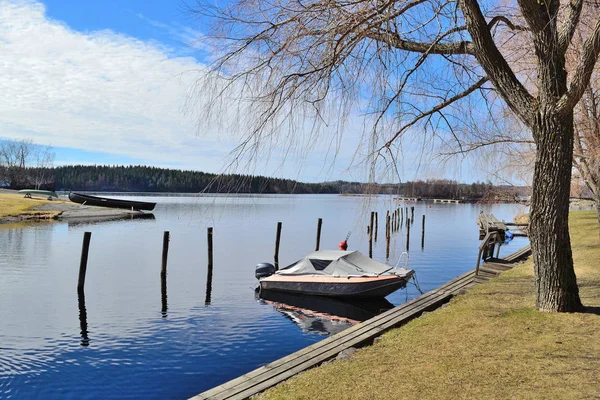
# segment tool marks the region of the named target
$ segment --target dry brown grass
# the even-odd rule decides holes
[[[0,218],[13,217],[21,216],[25,218],[37,217],[38,218],[51,218],[61,212],[55,211],[41,211],[31,210],[32,207],[44,205],[44,204],[62,202],[55,200],[51,201],[41,198],[24,198],[22,194],[4,193],[0,193]]]
[[[532,261],[527,262],[508,272],[455,298],[449,306],[430,313],[384,335],[382,340],[375,345],[359,350],[348,360],[338,361],[307,371],[264,393],[262,399],[505,399],[600,399],[600,251],[595,212],[573,212],[570,219],[575,262],[582,300],[591,312],[567,314],[539,313],[534,308],[534,282]]]

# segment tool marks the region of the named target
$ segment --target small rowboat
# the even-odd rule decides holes
[[[356,251],[345,251],[330,250],[313,252],[302,259],[278,271],[270,264],[259,264],[256,269],[256,276],[259,281],[261,290],[269,290],[321,296],[348,298],[382,298],[405,286],[409,278],[413,277],[414,271],[405,267],[393,267],[373,260]],[[406,264],[408,263],[408,253],[402,253],[407,255]]]
[[[44,190],[30,189],[22,189],[24,190],[19,190],[19,193],[24,195],[25,198],[31,198],[32,196],[33,195],[42,197],[46,197],[48,200],[52,200],[53,197],[58,198],[58,195],[53,191]]]
[[[73,202],[88,205],[115,208],[134,210],[139,210],[150,211],[154,209],[157,203],[153,202],[147,202],[116,199],[94,196],[71,192],[69,195],[69,199]]]

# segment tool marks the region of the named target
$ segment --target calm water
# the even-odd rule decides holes
[[[321,248],[335,248],[351,230],[349,248],[368,253],[366,230],[369,210],[379,210],[379,240],[374,249],[374,258],[385,262],[385,210],[393,208],[388,196],[369,201],[363,198],[320,195],[234,197],[154,197],[149,200],[158,202],[154,219],[88,223],[47,223],[0,227],[0,398],[29,399],[71,399],[88,398],[111,399],[184,399],[345,329],[374,310],[360,305],[334,304],[314,305],[325,313],[342,308],[349,313],[337,319],[306,311],[303,300],[288,307],[282,299],[255,300],[254,266],[259,262],[272,262],[277,221],[283,222],[279,263],[286,266],[314,249],[317,218],[323,217]],[[479,240],[475,219],[482,210],[508,220],[525,208],[516,205],[420,204],[414,204],[416,222],[411,229],[410,267],[416,270],[422,291],[430,290],[474,267]],[[83,231],[92,231],[84,300],[78,298],[76,288]],[[162,234],[171,231],[166,299],[161,295],[160,269]],[[214,275],[208,304],[206,227],[214,226]],[[387,297],[388,303],[400,304],[420,293],[411,285]],[[392,236],[392,263],[406,247],[406,230]],[[525,245],[526,239],[518,238],[503,248],[504,255]],[[421,215],[426,214],[425,244],[421,249]],[[385,309],[387,304],[376,303],[370,308]]]

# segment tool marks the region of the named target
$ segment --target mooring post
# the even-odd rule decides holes
[[[274,262],[275,269],[278,270],[279,264],[279,257],[278,259],[279,254],[280,238],[281,236],[282,222],[278,222],[277,224],[276,241],[275,245]]]
[[[161,276],[166,276],[167,269],[168,251],[169,247],[170,235],[169,231],[164,231],[163,238],[162,258],[161,271]]]
[[[414,224],[414,206],[411,206],[411,219],[413,222]]]
[[[372,253],[373,235],[373,231],[374,217],[374,213],[372,210],[370,217],[370,221],[369,242],[369,257],[373,258],[372,257]]]
[[[390,232],[389,234],[390,226],[390,218],[389,214],[387,215],[386,216],[386,259],[389,259],[390,241]]]
[[[377,242],[378,230],[378,214],[379,213],[375,212],[375,218],[374,235],[374,241]]]
[[[80,262],[79,274],[78,279],[78,285],[77,287],[78,291],[83,291],[84,289],[85,280],[87,267],[88,256],[89,252],[89,248],[91,236],[91,232],[84,232],[81,257]]]
[[[206,293],[205,304],[209,306],[211,299],[212,284],[213,270],[213,227],[207,227],[207,237],[208,259],[207,278]]]
[[[390,229],[389,224],[390,214],[388,209],[386,212],[386,239],[390,234]]]
[[[318,218],[317,231],[316,240],[316,244],[315,251],[318,251],[320,247],[321,230],[322,226],[322,218]]]
[[[407,237],[406,250],[409,251],[410,233],[410,218],[408,218],[407,221]]]
[[[423,215],[422,218],[422,233],[421,244],[422,248],[424,248],[424,244],[425,228],[425,215]]]

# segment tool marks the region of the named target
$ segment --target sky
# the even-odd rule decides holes
[[[309,182],[316,182],[340,179],[366,181],[368,170],[355,162],[361,156],[354,153],[362,138],[362,123],[350,123],[342,139],[332,145],[326,134],[321,142],[308,144],[303,142],[290,153],[285,146],[275,144],[272,151],[235,170],[230,167],[231,151],[240,143],[240,137],[231,134],[223,124],[199,124],[195,101],[201,102],[203,94],[191,91],[212,55],[203,35],[206,31],[206,21],[196,19],[181,1],[127,0],[115,1],[65,0],[30,1],[25,0],[0,0],[0,138],[12,140],[30,139],[39,144],[52,146],[55,153],[55,165],[84,164],[152,165],[161,167],[209,172],[233,172],[282,177]],[[467,182],[490,178],[468,162],[453,164],[452,168],[428,170],[428,162],[418,161],[421,148],[407,146],[402,158],[401,180],[441,177]],[[379,177],[384,181],[391,177]]]

